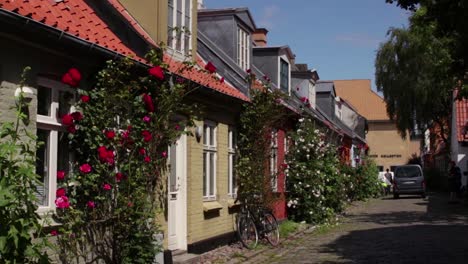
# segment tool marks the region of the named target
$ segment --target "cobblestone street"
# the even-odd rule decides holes
[[[285,241],[279,248],[268,249],[248,260],[230,261],[236,263],[452,263],[468,263],[468,208],[462,204],[449,204],[446,195],[434,194],[424,199],[415,196],[405,197],[395,200],[389,197],[356,204],[349,208],[345,216],[340,220],[341,224],[337,226],[328,228],[321,228],[308,232],[296,239]]]

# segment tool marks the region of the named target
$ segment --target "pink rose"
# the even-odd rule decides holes
[[[154,66],[148,70],[149,75],[150,75],[160,80],[164,80],[164,73],[163,69],[159,66]]]
[[[304,103],[308,101],[308,98],[306,97],[301,97],[301,99],[300,100]]]
[[[176,124],[175,127],[176,130],[180,130],[180,125]]]
[[[211,73],[217,72],[216,71],[216,67],[210,62],[208,62],[205,66],[205,70],[206,70]]]
[[[81,172],[86,174],[91,172],[92,168],[90,165],[86,163],[87,164],[82,164],[79,168]]]
[[[60,170],[58,171],[57,172],[57,180],[64,180],[65,176],[65,172]]]
[[[163,151],[165,152],[162,152],[161,156],[162,154],[162,157],[166,158],[164,157],[167,157],[167,152]]]
[[[152,140],[152,136],[150,132],[147,130],[143,130],[141,133],[141,134],[143,137],[145,142],[148,142]]]
[[[66,126],[70,126],[74,124],[73,121],[74,119],[71,114],[64,114],[66,115],[62,116],[62,124]]]
[[[56,191],[56,197],[59,197],[66,196],[66,190],[63,188],[58,188]]]
[[[107,184],[103,184],[102,188],[104,189],[102,190],[108,191],[112,189],[112,186],[110,184],[106,183]]]
[[[117,182],[119,182],[123,180],[124,178],[124,174],[119,172],[117,174],[116,172],[115,178]]]
[[[140,148],[139,150],[139,154],[141,155],[145,155],[146,154],[146,150],[144,148]]]
[[[80,98],[83,103],[86,103],[90,101],[90,96],[86,95],[81,95]]]
[[[154,106],[153,101],[150,95],[146,94],[143,94],[143,100],[145,104],[148,111],[149,112],[154,112],[155,110]]]
[[[113,140],[116,135],[114,131],[112,130],[108,130],[106,131],[105,132],[106,139],[107,137],[109,140]]]
[[[58,208],[62,209],[66,209],[70,207],[70,205],[69,200],[67,196],[61,196],[57,198],[56,197],[55,203],[57,207]]]
[[[151,120],[152,119],[148,116],[144,116],[143,119],[143,120],[145,123],[149,123]]]
[[[87,203],[87,207],[91,209],[95,208],[95,202],[93,201],[88,201]]]
[[[122,132],[121,137],[124,139],[128,139],[130,134],[130,131],[126,130]]]

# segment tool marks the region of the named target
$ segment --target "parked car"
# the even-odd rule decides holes
[[[394,171],[393,184],[393,195],[395,199],[399,198],[399,194],[416,194],[421,195],[424,199],[426,195],[426,186],[423,173],[421,166],[417,165],[404,165],[400,166],[397,166]]]

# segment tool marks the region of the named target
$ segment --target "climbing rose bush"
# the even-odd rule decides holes
[[[346,195],[348,186],[345,185],[345,175],[341,174],[338,169],[339,163],[336,153],[336,148],[325,141],[326,135],[317,129],[311,119],[307,118],[300,118],[295,133],[291,134],[290,139],[293,143],[286,156],[286,164],[283,165],[284,171],[287,175],[287,189],[289,193],[287,205],[289,214],[291,218],[297,221],[306,221],[310,223],[321,223],[328,220],[343,209],[347,199]]]
[[[175,82],[173,74],[168,73],[156,52],[150,52],[147,59],[154,66],[147,70],[127,59],[119,61],[109,61],[106,67],[98,73],[94,86],[77,89],[79,99],[76,105],[77,112],[62,117],[62,123],[66,126],[75,128],[68,135],[74,155],[72,174],[57,174],[59,187],[55,203],[58,207],[55,219],[63,224],[56,233],[59,245],[59,254],[62,261],[68,263],[81,260],[103,263],[152,263],[155,254],[162,249],[155,237],[161,232],[155,219],[158,212],[164,211],[167,197],[165,193],[168,146],[175,143],[178,137],[187,131],[181,128],[192,126],[197,105],[185,103],[185,95],[194,89],[189,82]],[[63,77],[63,82],[77,88],[80,75],[70,69]],[[184,119],[173,119],[177,113]]]

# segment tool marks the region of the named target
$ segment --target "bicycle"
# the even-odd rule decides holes
[[[249,249],[254,249],[258,244],[258,238],[266,238],[272,246],[277,246],[280,240],[279,237],[279,230],[276,218],[269,209],[259,207],[255,208],[250,208],[245,202],[241,206],[241,210],[237,216],[237,221],[236,225],[237,229],[237,234],[239,239],[244,246]]]

